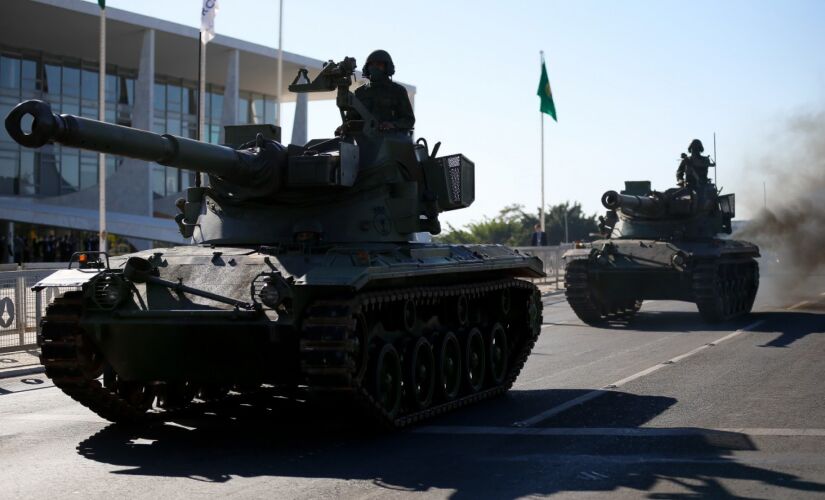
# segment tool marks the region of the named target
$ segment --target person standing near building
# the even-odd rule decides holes
[[[546,233],[541,230],[541,224],[536,224],[534,227],[534,231],[531,236],[531,246],[547,246],[547,237]]]

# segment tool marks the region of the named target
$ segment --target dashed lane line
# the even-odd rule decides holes
[[[571,408],[592,400],[628,383],[657,371],[667,366],[683,360],[697,353],[751,330],[764,323],[767,320],[759,320],[743,328],[726,335],[712,342],[705,344],[683,354],[670,359],[600,388],[584,394],[578,397],[544,411],[532,417],[513,423],[514,427],[530,427],[540,423]]]

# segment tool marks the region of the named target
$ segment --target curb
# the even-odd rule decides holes
[[[45,372],[45,368],[41,365],[27,368],[11,369],[4,370],[0,371],[0,380],[8,378],[12,378],[29,375],[37,374]]]

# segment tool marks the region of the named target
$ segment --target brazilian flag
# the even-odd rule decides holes
[[[553,98],[550,84],[545,64],[543,60],[542,61],[541,77],[538,88],[537,94],[540,98],[540,112],[548,114],[557,122],[556,110]]]

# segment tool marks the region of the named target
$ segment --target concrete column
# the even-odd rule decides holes
[[[306,144],[308,140],[308,93],[298,93],[296,103],[294,117],[291,143],[302,146]]]
[[[240,55],[239,50],[235,49],[228,52],[228,56],[225,85],[221,123],[220,142],[225,143],[225,133],[223,127],[227,125],[233,125],[237,124],[239,103],[239,63]]]
[[[155,30],[149,29],[144,31],[138,71],[138,77],[135,83],[135,100],[132,112],[132,126],[139,129],[148,130],[152,129],[154,118],[155,52]],[[138,177],[143,191],[133,199],[140,203],[129,212],[152,216],[153,212],[153,197],[151,185],[152,163],[127,159],[123,167],[135,170],[134,174]]]

